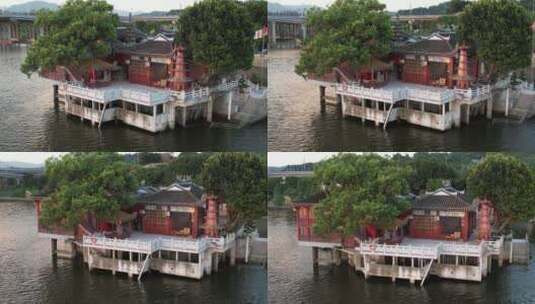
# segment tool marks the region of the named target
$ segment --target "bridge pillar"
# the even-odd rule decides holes
[[[490,95],[486,102],[486,113],[487,119],[492,119],[493,105],[493,97],[492,92],[491,90]]]
[[[271,27],[272,41],[274,45],[277,43],[276,30],[276,24],[277,24],[276,22],[272,22]]]

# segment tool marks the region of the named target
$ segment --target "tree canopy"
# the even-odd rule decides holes
[[[391,227],[398,215],[410,207],[409,201],[404,197],[409,191],[408,178],[411,172],[410,168],[390,159],[384,158],[375,154],[360,155],[350,154],[341,154],[316,165],[314,172],[315,177],[326,193],[326,197],[315,207],[316,223],[314,228],[319,233],[328,233],[337,232],[345,235],[352,234],[363,225],[372,224],[382,227]]]
[[[181,152],[173,164],[173,168],[175,166],[177,175],[186,176],[190,176],[194,181],[198,181],[198,177],[201,175],[204,162],[214,153],[208,152],[204,152],[200,153],[194,152]]]
[[[376,0],[337,0],[326,9],[312,8],[307,13],[307,25],[314,34],[312,38],[305,42],[298,65],[296,67],[296,73],[305,76],[309,74],[323,75],[339,65],[347,62],[354,68],[370,62],[373,57],[381,57],[387,55],[390,51],[393,34],[388,14],[384,11],[385,5],[381,4]]]
[[[260,29],[264,26],[267,26],[267,1],[263,0],[249,0],[242,3],[249,14],[256,30]]]
[[[483,60],[488,67],[491,80],[508,73],[513,70],[528,67],[531,61],[531,39],[532,35],[530,27],[530,17],[527,10],[516,1],[512,0],[481,0],[468,5],[465,9],[459,20],[459,32],[461,40],[476,47],[479,58]]]
[[[99,217],[112,220],[123,206],[129,206],[133,201],[131,196],[139,186],[135,176],[134,167],[126,163],[122,156],[114,153],[72,153],[61,157],[48,159],[45,165],[45,172],[47,180],[47,188],[50,193],[50,199],[43,204],[42,219],[44,223],[53,224],[60,224],[67,227],[71,227],[79,223],[87,213],[93,213]]]
[[[305,200],[318,191],[318,186],[315,179],[312,177],[288,177],[284,179],[280,178],[270,178],[268,181],[268,199],[273,201],[277,206],[282,206],[288,196],[293,201]]]
[[[56,11],[42,10],[37,15],[36,25],[47,29],[44,35],[38,38],[36,42],[29,48],[26,58],[21,67],[21,71],[29,76],[33,73],[46,69],[51,69],[59,65],[74,65],[110,55],[111,49],[110,41],[116,37],[116,29],[118,22],[118,17],[112,13],[114,7],[103,0],[68,0]]]
[[[187,54],[195,62],[206,65],[211,76],[216,76],[234,72],[238,70],[251,68],[254,55],[254,24],[250,14],[246,9],[244,5],[234,0],[203,0],[185,9],[179,16],[177,22],[177,43],[185,45]]]
[[[245,153],[235,152],[233,153],[215,153],[206,160],[203,167],[201,175],[201,183],[208,194],[215,195],[223,199],[227,205],[230,219],[227,225],[228,230],[234,229],[237,225],[242,224],[253,226],[256,219],[266,215],[266,191],[267,181],[266,162],[257,155],[253,153]]]
[[[534,176],[526,164],[515,157],[510,155],[493,153],[488,155],[479,163],[470,169],[467,179],[467,190],[472,196],[490,200],[499,213],[500,219],[505,225],[507,222],[532,219],[535,215]]]
[[[468,6],[469,2],[468,1],[460,0],[451,0],[448,4],[448,8],[447,13],[450,14],[454,14],[463,11],[463,10],[467,4]]]

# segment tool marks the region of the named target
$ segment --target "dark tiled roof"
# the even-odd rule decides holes
[[[202,201],[195,196],[192,192],[188,191],[170,191],[164,190],[156,193],[144,195],[139,197],[138,200],[141,203],[149,204],[170,205],[192,205],[203,206]]]
[[[173,48],[172,42],[168,41],[164,41],[158,40],[159,41],[152,40],[142,42],[131,47],[121,50],[122,53],[130,54],[135,55],[145,55],[166,56],[170,56],[172,52]]]
[[[295,204],[313,204],[318,203],[327,196],[324,194],[326,193],[320,192],[317,193],[308,197],[304,199],[295,200],[294,203]]]
[[[410,44],[405,45],[398,48],[397,52],[401,53],[416,54],[449,54],[455,51],[455,45],[450,41],[445,39],[443,40],[423,40]]]
[[[413,204],[413,209],[421,209],[444,210],[450,210],[454,209],[456,210],[470,208],[471,206],[467,199],[464,195],[458,195],[454,194],[452,195],[427,195],[417,199]]]

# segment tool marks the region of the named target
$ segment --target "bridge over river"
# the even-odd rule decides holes
[[[32,41],[39,36],[44,34],[44,28],[35,26],[36,16],[32,15],[18,15],[12,14],[10,15],[0,15],[0,45],[9,45],[15,43],[27,43]]]

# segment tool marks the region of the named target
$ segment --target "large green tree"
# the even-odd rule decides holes
[[[238,70],[251,68],[254,54],[253,43],[255,29],[251,16],[244,5],[234,0],[203,0],[185,9],[179,16],[177,22],[177,42],[185,46],[188,56],[192,58],[194,62],[206,65],[212,77],[234,72]]]
[[[455,14],[462,11],[463,11],[464,7],[470,3],[468,1],[460,0],[451,0],[448,4],[448,14]]]
[[[314,34],[312,38],[306,42],[302,50],[300,59],[295,72],[305,77],[309,74],[323,75],[342,63],[348,62],[354,68],[369,63],[373,57],[381,57],[387,55],[390,51],[393,34],[388,14],[384,10],[385,6],[376,0],[337,0],[326,9],[313,8],[307,12],[307,25]]]
[[[92,213],[101,218],[113,220],[121,207],[128,206],[133,202],[132,194],[139,186],[135,176],[134,167],[126,163],[123,157],[115,153],[71,153],[61,157],[48,159],[45,165],[45,170],[47,181],[47,189],[50,198],[43,204],[42,215],[43,222],[49,224],[58,224],[68,227],[78,224],[87,213]]]
[[[36,25],[46,29],[45,35],[41,36],[30,48],[24,62],[21,67],[21,71],[29,76],[34,72],[53,68],[59,65],[74,65],[110,55],[111,49],[110,41],[116,37],[116,29],[118,22],[118,17],[112,13],[113,6],[102,0],[67,0],[63,6],[56,11],[40,11],[37,16]]]
[[[256,154],[252,153],[245,153],[236,152],[232,153],[216,153],[208,158],[204,164],[201,175],[201,183],[208,194],[215,195],[223,199],[228,207],[230,220],[227,226],[227,230],[233,230],[239,225],[243,224],[253,226],[255,220],[266,215],[266,196],[267,178],[266,165],[265,161]]]
[[[199,182],[199,178],[202,172],[202,169],[205,162],[213,153],[211,152],[183,152],[178,155],[177,159],[173,162],[173,166],[177,175],[184,176],[190,176],[194,182]]]
[[[267,1],[263,0],[249,0],[242,3],[250,16],[256,30],[260,29],[264,26],[267,26]]]
[[[516,69],[528,67],[530,63],[532,50],[531,43],[530,17],[527,10],[514,0],[480,0],[467,6],[461,16],[459,22],[459,32],[461,40],[476,47],[479,58],[483,60],[488,68],[490,79],[494,80]]]
[[[467,179],[467,190],[472,196],[490,200],[499,213],[499,216],[503,226],[514,221],[519,221],[531,219],[535,217],[535,197],[534,186],[535,180],[533,174],[525,163],[511,155],[491,153],[487,155],[484,159],[470,170]]]
[[[315,212],[316,218],[315,230],[319,233],[329,233],[336,232],[345,235],[352,234],[363,225],[374,224],[380,227],[391,227],[398,215],[410,207],[409,201],[405,197],[409,190],[408,177],[411,171],[408,166],[401,165],[397,162],[374,154],[361,155],[349,154],[341,154],[316,165],[314,171],[315,177],[326,193],[326,197],[316,206]]]

